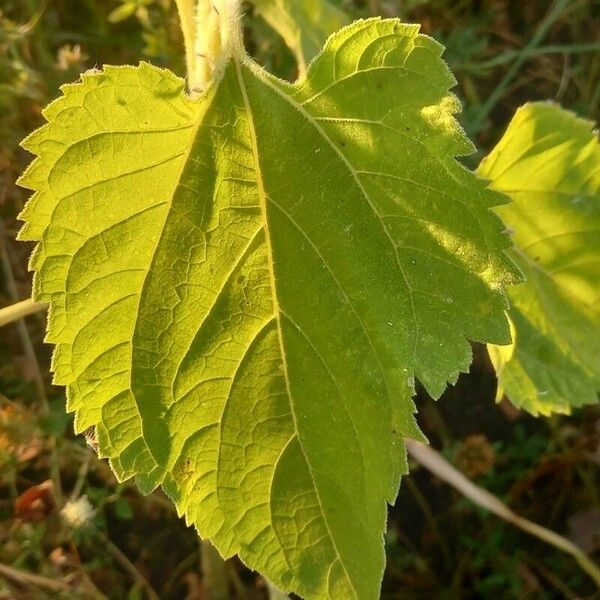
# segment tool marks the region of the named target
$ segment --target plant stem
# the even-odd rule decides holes
[[[92,459],[94,455],[90,449],[87,449],[87,452],[80,466],[75,484],[69,498],[70,501],[74,501],[78,499],[82,491],[89,469]]]
[[[202,576],[204,586],[208,593],[210,600],[227,600],[230,598],[229,589],[229,584],[226,565],[224,560],[210,541],[202,538],[200,556]]]
[[[468,62],[455,64],[455,68],[475,72],[479,72],[507,64],[517,59],[522,58],[528,59],[534,57],[557,54],[567,55],[574,54],[594,53],[600,51],[600,43],[589,43],[585,44],[561,45],[550,45],[534,48],[519,50],[508,50],[490,59],[477,62]]]
[[[417,503],[422,512],[429,527],[434,535],[439,546],[442,552],[446,567],[451,571],[453,566],[453,562],[450,553],[449,549],[439,528],[429,505],[412,477],[408,477],[404,480],[403,485],[406,485],[409,491]]]
[[[68,539],[68,544],[77,564],[77,570],[79,577],[81,577],[83,584],[87,587],[88,597],[92,600],[109,600],[96,586],[86,571],[82,563],[80,554],[70,533],[70,531],[67,531]]]
[[[233,55],[239,55],[243,52],[243,48],[239,15],[239,0],[199,0],[195,3],[191,0],[176,0],[185,42],[188,86],[192,96],[197,96],[207,88],[209,83],[220,76],[225,62]]]
[[[7,565],[0,563],[0,575],[21,585],[29,586],[33,586],[46,589],[57,592],[64,592],[72,590],[69,585],[61,580],[57,579],[52,579],[31,573],[19,570]]]
[[[31,299],[27,299],[22,301],[14,303],[4,308],[0,309],[0,327],[11,323],[31,314],[44,310],[47,306],[45,304],[36,302]]]
[[[145,588],[149,600],[160,600],[158,596],[148,581],[137,568],[121,550],[102,532],[97,529],[96,534],[105,547],[113,557],[131,576],[141,587]]]
[[[529,41],[482,106],[478,113],[473,125],[473,129],[477,131],[482,127],[485,121],[502,96],[506,88],[512,81],[517,74],[524,63],[534,50],[542,41],[554,23],[560,16],[571,0],[556,0],[552,7],[543,20]]]
[[[570,541],[562,536],[548,529],[530,521],[518,515],[491,493],[473,483],[454,467],[440,454],[429,446],[413,440],[405,439],[409,454],[413,459],[435,475],[456,489],[476,504],[489,511],[522,530],[555,547],[573,556],[580,566],[596,583],[600,589],[600,569],[583,551]]]
[[[33,368],[34,380],[40,403],[41,411],[44,415],[49,415],[50,409],[41,369],[25,321],[19,317],[16,322],[17,330],[27,359]],[[0,218],[0,263],[9,296],[15,305],[19,303],[19,297],[17,285],[11,261],[8,252],[8,244],[5,243],[6,233],[4,223]],[[53,493],[56,504],[59,508],[63,506],[64,500],[60,475],[59,457],[56,446],[56,439],[50,435],[50,474],[53,485]]]
[[[228,600],[231,596],[229,592],[229,579],[226,562],[208,539],[201,539],[200,564],[203,584],[209,596],[210,600]],[[269,580],[265,578],[270,600],[288,600],[288,595],[283,592],[278,588]]]
[[[289,600],[289,596],[282,591],[270,581],[271,580],[266,579],[267,588],[269,593],[269,600]]]
[[[175,0],[176,5],[178,12],[184,40],[186,59],[186,67],[188,76],[194,72],[195,56],[195,39],[196,13],[195,0]],[[188,78],[188,82],[191,88],[191,86]]]

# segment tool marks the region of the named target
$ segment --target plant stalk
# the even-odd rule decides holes
[[[195,97],[202,93],[212,81],[219,78],[228,59],[233,55],[242,56],[243,49],[239,12],[240,0],[196,0],[176,0],[185,42],[188,86],[191,96]]]
[[[188,76],[188,85],[191,87],[189,80],[190,74],[194,72],[195,56],[195,41],[196,13],[195,0],[175,0],[176,5],[178,12],[184,40],[186,59],[186,68]]]
[[[515,77],[528,58],[541,43],[552,26],[565,10],[571,0],[556,0],[547,14],[538,27],[534,34],[507,71],[504,76],[492,92],[480,109],[473,125],[476,132],[480,129],[504,93],[505,90]]]
[[[45,389],[44,379],[42,373],[26,323],[23,318],[17,318],[16,323],[18,333],[26,356],[33,369],[35,387],[39,397],[41,412],[45,415],[49,414],[50,408]],[[14,304],[20,304],[17,285],[8,251],[8,246],[5,242],[6,234],[4,223],[0,218],[0,268],[4,276],[9,296]],[[63,506],[64,501],[60,473],[60,466],[56,439],[53,435],[49,437],[50,448],[50,474],[53,485],[53,492],[56,504],[59,508]],[[24,309],[22,307],[16,311]]]
[[[58,579],[52,579],[24,571],[15,568],[4,564],[0,563],[0,574],[7,579],[11,580],[22,586],[33,586],[57,592],[69,592],[71,589],[67,583]]]
[[[468,479],[436,451],[431,447],[413,440],[405,439],[409,455],[416,461],[432,473],[456,489],[471,501],[531,535],[571,555],[585,572],[591,577],[600,589],[600,568],[579,548],[568,539],[552,531],[518,515],[491,493],[475,484]]]
[[[148,581],[137,568],[121,550],[100,530],[96,530],[96,534],[98,538],[104,545],[107,550],[121,567],[127,572],[138,585],[145,589],[149,600],[160,600],[157,594]]]
[[[270,581],[271,580],[266,579],[267,588],[269,593],[269,600],[289,600],[289,596],[282,591]]]
[[[27,299],[22,301],[14,303],[4,308],[0,309],[0,327],[11,323],[24,317],[46,309],[46,304],[36,302],[31,299]]]
[[[208,594],[210,600],[227,600],[230,598],[229,589],[229,583],[225,561],[210,541],[202,538],[201,545],[200,558],[203,584]]]

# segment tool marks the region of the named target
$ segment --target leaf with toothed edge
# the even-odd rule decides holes
[[[232,57],[215,83],[195,102],[185,96],[182,80],[153,66],[110,67],[63,89],[64,95],[44,111],[49,123],[29,137],[23,145],[38,156],[20,181],[35,192],[24,211],[21,238],[39,242],[32,258],[36,298],[51,303],[48,340],[56,345],[53,365],[57,382],[68,387],[68,409],[76,413],[76,428],[97,427],[100,454],[108,458],[119,479],[135,476],[144,492],[162,485],[183,515],[227,557],[235,553],[279,586],[308,598],[377,599],[384,566],[385,504],[393,501],[406,466],[403,437],[420,438],[411,398],[415,376],[435,397],[471,363],[469,340],[509,343],[503,287],[520,276],[505,252],[510,242],[490,208],[506,200],[455,160],[473,149],[454,119],[459,104],[449,90],[455,83],[436,42],[397,20],[361,20],[332,36],[303,79],[291,85],[264,72],[247,57]]]
[[[478,172],[491,180],[493,187],[510,195],[514,202],[498,208],[499,214],[514,231],[515,248],[511,253],[526,275],[526,283],[508,288],[511,303],[510,316],[514,332],[513,345],[501,347],[489,344],[489,352],[498,374],[498,400],[505,394],[516,405],[534,414],[569,413],[572,408],[597,402],[600,385],[600,146],[592,124],[553,104],[533,103],[522,106],[516,113],[502,139],[480,166]]]

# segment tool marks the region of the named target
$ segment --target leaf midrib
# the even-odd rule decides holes
[[[382,216],[371,199],[358,175],[357,171],[345,155],[334,143],[315,118],[305,109],[303,104],[297,103],[269,80],[269,76],[265,74],[263,70],[257,67],[255,63],[248,61],[246,65],[260,80],[281,98],[300,113],[316,130],[322,138],[339,158],[348,171],[358,189],[371,209],[392,249],[403,281],[407,291],[414,329],[414,334],[411,361],[411,367],[415,362],[417,344],[419,337],[419,325],[416,314],[413,291],[401,260],[398,247],[391,236]]]
[[[247,114],[257,181],[258,193],[261,211],[263,216],[268,263],[268,268],[271,287],[271,294],[277,329],[277,335],[282,361],[283,372],[287,393],[291,404],[293,405],[286,354],[283,342],[283,335],[281,323],[281,316],[282,312],[279,303],[275,281],[271,239],[267,219],[267,198],[264,186],[263,177],[258,156],[258,146],[253,114],[242,73],[240,60],[234,57],[233,61],[235,65],[236,75],[246,110]],[[297,439],[310,473],[315,493],[323,519],[338,560],[357,600],[359,596],[353,581],[338,549],[335,538],[329,525],[309,459],[304,449],[301,439],[295,413],[292,408],[291,414]]]

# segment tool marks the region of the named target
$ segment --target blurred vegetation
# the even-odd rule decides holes
[[[216,596],[209,577],[203,576],[198,537],[178,519],[170,503],[159,492],[143,498],[131,484],[117,484],[107,464],[95,458],[93,436],[74,438],[71,417],[64,414],[64,392],[50,384],[48,347],[43,344],[44,318],[38,313],[24,323],[0,329],[0,599],[205,599]],[[458,78],[457,92],[464,102],[463,124],[485,153],[496,141],[516,108],[526,100],[551,99],[590,119],[600,117],[600,2],[591,0],[455,0],[341,0],[337,3],[353,17],[381,14],[421,23],[423,30],[447,46],[445,57]],[[107,63],[120,64],[148,60],[183,74],[182,40],[172,0],[0,0],[0,307],[29,296],[31,283],[27,268],[28,245],[14,242],[19,225],[16,217],[28,195],[13,184],[30,158],[18,145],[21,138],[43,123],[42,108],[58,94],[58,85],[77,79],[79,72]],[[568,536],[590,553],[600,556],[600,409],[592,406],[569,417],[535,420],[502,403],[494,406],[495,380],[484,350],[476,345],[474,367],[436,403],[419,393],[421,425],[434,445],[469,476],[506,501],[517,512]],[[570,558],[492,518],[416,467],[411,477],[404,480],[396,506],[391,509],[387,537],[388,562],[383,599],[505,599],[600,598]],[[294,60],[285,45],[248,6],[245,20],[247,47],[260,63],[279,76],[295,78]],[[266,598],[265,582],[234,559],[225,566],[229,598]]]

